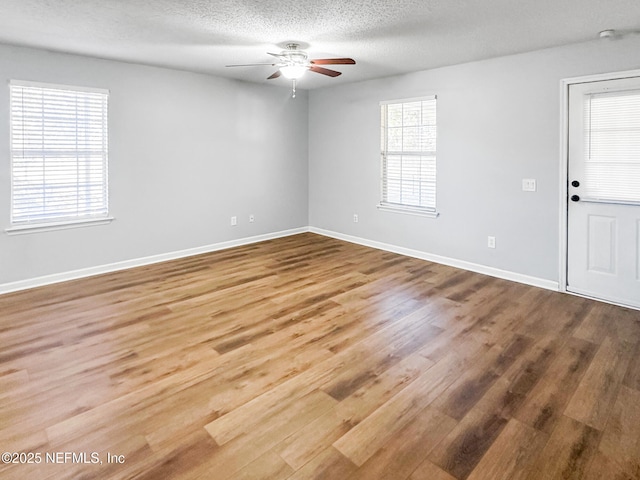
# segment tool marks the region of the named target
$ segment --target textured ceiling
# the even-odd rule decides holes
[[[276,69],[270,66],[225,68],[226,64],[268,62],[273,59],[266,52],[279,52],[289,40],[307,45],[310,58],[353,57],[358,64],[334,67],[344,73],[335,79],[309,72],[298,84],[298,88],[314,88],[414,71],[595,39],[599,31],[609,28],[635,35],[640,28],[640,0],[634,0],[248,0],[2,0],[0,7],[0,42],[207,73],[262,83]],[[280,78],[267,82],[286,85],[287,80]]]

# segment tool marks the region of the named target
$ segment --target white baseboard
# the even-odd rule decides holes
[[[310,227],[310,232],[365,246],[408,256],[454,267],[524,284],[555,291],[559,291],[559,283],[548,280],[499,269],[492,267],[428,253],[384,243],[344,234],[313,227]]]
[[[259,242],[293,235],[310,231],[307,227],[293,229],[255,236],[198,247],[156,255],[87,268],[8,283],[0,284],[0,294],[4,294],[17,291],[98,275],[181,258],[202,254]]]
[[[196,255],[293,235],[302,233],[309,232],[349,242],[454,267],[550,290],[559,291],[559,283],[552,281],[451,258],[348,235],[313,227],[302,227],[293,229],[239,239],[178,251],[119,262],[67,272],[39,277],[10,283],[0,284],[0,294],[18,291],[93,276]]]

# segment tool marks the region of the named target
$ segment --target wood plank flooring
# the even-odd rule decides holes
[[[34,454],[11,459],[31,464],[0,464],[1,479],[378,479],[439,480],[640,479],[640,312],[531,287],[310,234],[300,235],[7,295],[0,296],[0,451]]]

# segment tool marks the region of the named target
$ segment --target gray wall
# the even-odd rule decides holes
[[[551,281],[558,281],[560,197],[560,82],[562,78],[640,68],[640,37],[612,41],[598,41],[311,91],[292,100],[288,88],[249,84],[197,74],[0,45],[0,81],[15,79],[109,88],[110,95],[110,208],[116,220],[108,225],[11,236],[0,230],[0,285],[240,239],[307,226]],[[441,217],[434,219],[379,211],[379,101],[427,95],[438,94],[438,208]],[[10,198],[8,88],[0,101],[0,227],[8,227]],[[521,192],[521,178],[537,178],[537,193]],[[487,235],[496,235],[497,249],[486,248]],[[238,215],[239,226],[229,226],[230,216]],[[248,214],[256,215],[256,223],[248,224]],[[353,213],[359,214],[360,223],[352,223]]]
[[[209,245],[308,225],[308,97],[302,90],[293,101],[288,88],[258,85],[184,72],[6,46],[0,46],[0,82],[6,87],[0,98],[0,285],[45,276]],[[7,235],[3,229],[10,226],[10,197],[8,79],[15,79],[106,88],[110,90],[109,112],[110,158],[110,205],[115,221],[108,225],[22,235]],[[238,226],[230,227],[231,215],[238,216]],[[248,224],[248,214],[255,214],[256,223]]]
[[[317,228],[524,275],[550,281],[559,281],[560,217],[561,79],[569,77],[640,68],[640,36],[623,40],[598,41],[414,73],[406,75],[312,91],[309,98],[309,126],[310,224]],[[379,200],[379,101],[416,97],[430,94],[438,94],[438,209],[441,215],[436,219],[379,211],[376,207]],[[522,192],[522,178],[537,179],[537,193]],[[495,235],[497,249],[487,249],[487,235]],[[359,223],[352,223],[353,213],[359,214]]]

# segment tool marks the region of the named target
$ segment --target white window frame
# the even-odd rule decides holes
[[[381,170],[380,179],[380,202],[377,206],[379,210],[431,217],[435,219],[439,215],[436,209],[436,203],[437,187],[436,183],[437,175],[437,169],[433,173],[434,197],[433,202],[426,204],[426,202],[421,204],[399,203],[390,201],[387,197],[387,157],[390,155],[416,157],[424,157],[428,156],[433,157],[434,168],[437,168],[437,152],[434,150],[407,151],[409,150],[390,151],[388,147],[388,125],[387,127],[388,113],[388,105],[401,105],[410,104],[418,102],[433,102],[436,109],[437,95],[430,95],[422,97],[394,100],[380,102],[381,116],[381,157],[380,166]],[[425,145],[426,143],[421,139],[420,144]]]
[[[114,219],[109,214],[108,158],[108,89],[62,85],[28,81],[10,80],[9,84],[10,102],[11,213],[11,226],[5,230],[9,234],[29,233],[109,223]],[[100,193],[98,207],[83,205],[79,198],[80,180],[60,177],[56,185],[76,189],[74,201],[72,196],[63,198],[71,201],[70,205],[75,205],[75,211],[64,207],[48,210],[45,197],[41,202],[41,210],[30,215],[16,205],[18,196],[27,188],[19,184],[18,171],[22,170],[23,182],[31,167],[24,158],[42,158],[38,167],[44,170],[48,159],[57,159],[59,168],[63,164],[67,175],[73,163],[68,160],[74,158],[77,168],[91,168],[93,176],[98,179],[99,186],[91,188]],[[48,120],[44,114],[32,116],[31,120],[39,123],[29,131],[28,119],[24,115],[27,108],[34,108],[38,103],[23,104],[17,97],[21,91],[34,93],[50,94],[46,101],[51,102],[53,111],[57,108],[57,115],[68,111],[72,103],[54,103],[68,101],[64,98],[69,92],[84,101],[97,101],[96,108],[76,110],[71,118],[67,118],[67,128],[60,134],[48,137],[42,132],[60,130],[64,120]],[[43,175],[40,183],[34,178],[35,189],[46,196],[47,177]],[[82,139],[90,142],[83,152],[77,142]],[[34,142],[35,135],[42,133],[43,142]],[[97,128],[97,138],[95,132],[85,133],[90,127]],[[20,141],[21,132],[32,138]],[[75,126],[75,133],[70,133],[69,125]],[[79,133],[80,127],[85,128],[84,137]],[[80,118],[81,112],[85,114],[85,119]]]

